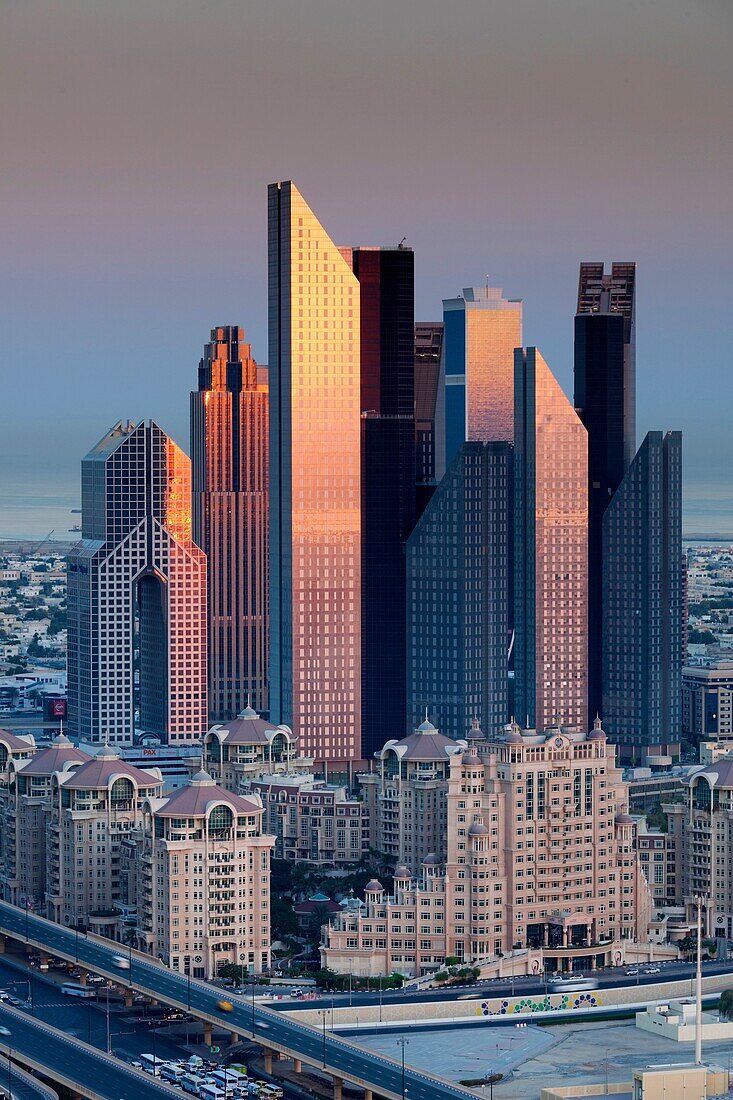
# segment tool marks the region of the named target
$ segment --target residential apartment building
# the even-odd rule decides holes
[[[635,849],[635,823],[627,812],[626,792],[612,747],[598,721],[588,734],[558,727],[541,732],[509,725],[500,738],[472,742],[451,756],[447,796],[447,859],[443,864],[433,853],[424,859],[419,877],[411,875],[408,868],[397,868],[394,895],[388,898],[378,883],[369,884],[364,910],[347,909],[326,928],[321,961],[338,972],[419,974],[434,968],[452,956],[468,962],[488,961],[522,948],[519,968],[590,969],[623,958],[626,944],[646,939],[652,899]]]
[[[699,741],[708,738],[733,737],[733,661],[722,660],[699,665],[690,666],[682,668],[682,733],[689,740]]]
[[[676,846],[672,835],[657,828],[648,827],[645,816],[634,817],[636,828],[636,845],[640,863],[650,889],[653,903],[657,907],[682,905],[682,876],[678,867]]]
[[[400,740],[389,740],[377,754],[375,771],[359,774],[358,779],[363,796],[369,833],[369,847],[382,853],[397,864],[407,866],[412,875],[419,876],[424,859],[430,854],[436,854],[442,863],[447,858],[447,788],[451,756],[465,749],[468,741],[446,737],[426,718],[411,735]]]
[[[151,796],[144,803],[142,827],[136,839],[137,883],[138,947],[158,956],[173,969],[194,977],[213,978],[223,964],[237,964],[257,973],[270,967],[270,856],[275,838],[263,833],[263,808],[258,798],[243,798],[219,787],[203,770],[165,800]]]
[[[297,756],[297,741],[289,726],[276,725],[260,717],[254,709],[248,706],[231,722],[214,724],[204,737],[204,766],[217,782],[234,793],[241,793],[246,790],[250,781],[263,775],[288,774],[310,772],[313,766],[313,759]]]
[[[308,774],[265,774],[249,781],[242,793],[258,796],[264,808],[264,828],[275,837],[274,855],[279,858],[319,865],[335,866],[359,862],[369,851],[369,832],[366,804],[350,796],[347,787],[325,783]]]

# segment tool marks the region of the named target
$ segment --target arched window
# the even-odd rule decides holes
[[[209,817],[208,830],[210,835],[223,835],[231,832],[233,825],[233,814],[231,808],[223,804],[218,804],[213,808]]]
[[[114,781],[111,790],[110,798],[112,807],[118,807],[124,804],[129,804],[133,801],[134,793],[134,789],[132,781],[128,778],[121,777]]]

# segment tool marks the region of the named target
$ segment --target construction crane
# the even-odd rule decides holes
[[[38,544],[34,546],[30,552],[30,556],[34,556],[51,538],[55,531],[53,528]]]

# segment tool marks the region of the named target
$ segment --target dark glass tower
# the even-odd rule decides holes
[[[268,387],[258,381],[258,368],[240,327],[224,326],[213,329],[198,370],[198,390],[190,394],[193,509],[193,537],[208,556],[209,714],[213,720],[228,720],[250,704],[259,712],[268,711]]]
[[[430,499],[438,481],[444,472],[444,456],[445,446],[444,377],[441,369],[444,327],[442,322],[417,322],[415,326],[414,380],[415,390],[416,504],[416,520],[420,516]]]
[[[613,263],[610,275],[604,274],[603,263],[585,263],[580,266],[577,313],[575,319],[574,404],[588,433],[588,480],[589,502],[588,557],[589,605],[589,713],[591,717],[601,712],[602,690],[602,525],[604,512],[626,473],[635,452],[635,263]]]
[[[405,544],[414,524],[415,498],[414,289],[414,254],[410,248],[358,248],[344,251],[360,284],[361,380],[361,487],[362,727],[362,757],[369,758],[384,745],[384,714],[405,714],[406,690]]]
[[[681,432],[649,432],[603,516],[604,581],[603,586],[603,722],[610,738],[619,745],[621,759],[642,763],[649,757],[677,756],[681,740],[681,674],[683,661],[684,601],[682,558],[682,449]]]
[[[507,657],[511,578],[512,444],[467,442],[462,445],[419,520],[407,544],[408,685],[408,727],[415,728],[424,718],[426,705],[435,724],[450,737],[463,737],[475,718],[486,732],[497,730],[507,719]]]

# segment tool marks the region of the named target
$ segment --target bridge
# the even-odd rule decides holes
[[[437,1100],[475,1100],[475,1094],[466,1089],[373,1052],[361,1048],[344,1038],[337,1038],[328,1029],[329,1009],[321,1010],[319,1027],[314,1027],[246,1000],[226,994],[233,1006],[230,1013],[219,1007],[223,994],[215,987],[166,968],[156,959],[99,936],[69,929],[5,902],[0,902],[0,934],[22,942],[109,979],[133,992],[146,994],[155,1000],[192,1014],[202,1020],[210,1038],[210,1027],[216,1026],[231,1032],[233,1036],[248,1036],[264,1049],[266,1072],[271,1072],[273,1055],[281,1055],[293,1061],[296,1072],[301,1072],[303,1063],[329,1074],[333,1081],[335,1100],[341,1100],[343,1081],[364,1089],[365,1100],[373,1100],[374,1095],[393,1100]],[[108,1095],[115,1100],[126,1093],[114,1092],[101,1094],[98,1087],[95,1095]],[[120,955],[130,966],[120,969]],[[160,1095],[171,1091],[158,1086]]]

